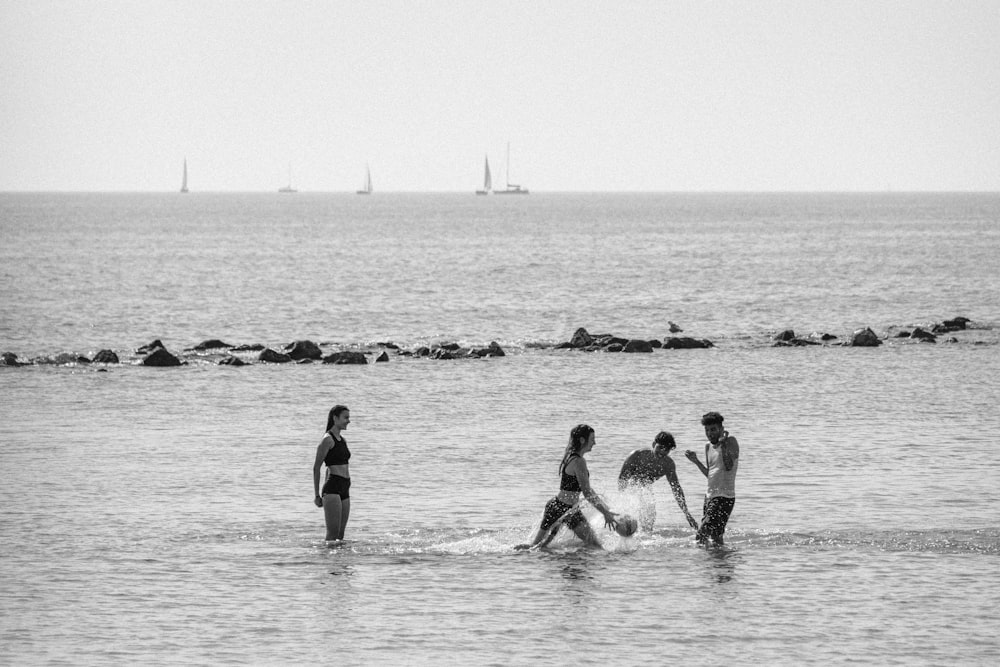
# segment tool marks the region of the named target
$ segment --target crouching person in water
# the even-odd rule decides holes
[[[735,437],[731,436],[723,427],[724,416],[717,412],[709,412],[703,416],[702,421],[708,441],[705,446],[706,463],[703,465],[699,460],[696,452],[690,450],[686,451],[686,457],[695,464],[708,480],[702,523],[697,535],[698,542],[705,545],[710,538],[715,545],[722,546],[724,542],[724,533],[735,504],[735,480],[738,468],[740,447]]]
[[[584,455],[591,451],[595,444],[595,430],[586,424],[579,424],[572,431],[559,468],[560,482],[559,492],[545,506],[542,522],[530,544],[518,545],[517,549],[542,548],[549,544],[563,525],[567,526],[583,541],[588,545],[601,548],[600,542],[580,510],[581,495],[603,514],[607,526],[613,528],[617,526],[616,516],[591,488],[588,468]]]
[[[340,433],[351,423],[349,409],[342,405],[336,405],[329,412],[326,432],[317,449],[313,470],[315,496],[314,504],[324,509],[327,541],[343,540],[346,526],[350,513],[350,490],[351,482],[348,462],[351,456],[346,440]],[[325,463],[327,467],[326,478],[321,494],[319,484],[321,467]]]
[[[656,517],[655,499],[652,493],[652,484],[661,477],[665,477],[671,488],[675,500],[690,526],[697,531],[699,525],[689,512],[683,491],[677,477],[675,464],[669,454],[676,446],[675,440],[671,433],[662,431],[655,437],[651,449],[636,450],[627,457],[622,466],[618,480],[619,490],[623,492],[632,492],[637,495],[641,504],[639,512],[639,523],[646,532],[653,529]]]

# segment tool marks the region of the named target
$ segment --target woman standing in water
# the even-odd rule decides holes
[[[323,508],[326,522],[326,541],[343,540],[350,512],[350,496],[349,491],[351,483],[348,462],[351,455],[346,442],[341,434],[350,422],[349,408],[342,405],[336,405],[329,411],[326,432],[318,447],[313,468],[315,499],[315,506]],[[319,484],[321,466],[325,463],[327,467],[326,478],[321,494]]]
[[[579,424],[572,431],[559,468],[560,482],[559,493],[546,504],[542,522],[530,544],[518,545],[517,549],[526,549],[534,547],[544,547],[552,541],[563,523],[588,545],[600,548],[601,544],[580,509],[580,494],[603,514],[607,527],[616,528],[615,515],[591,488],[588,467],[584,455],[592,450],[596,442],[594,429],[585,424]]]

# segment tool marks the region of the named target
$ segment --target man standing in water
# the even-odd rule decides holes
[[[661,477],[665,477],[680,508],[691,527],[697,530],[698,524],[688,510],[684,494],[677,477],[675,463],[668,453],[676,447],[675,439],[670,432],[662,431],[655,438],[651,449],[636,450],[627,457],[622,466],[618,481],[619,490],[623,492],[636,491],[641,504],[639,512],[639,521],[645,531],[652,530],[656,517],[655,500],[651,491],[652,484]]]
[[[717,412],[709,412],[703,416],[701,421],[709,441],[705,446],[707,466],[702,464],[693,450],[686,450],[686,458],[695,463],[708,480],[702,523],[697,535],[698,543],[705,544],[710,537],[714,544],[720,546],[724,544],[723,536],[728,521],[735,504],[735,480],[738,468],[739,445],[736,439],[723,429],[724,416]]]

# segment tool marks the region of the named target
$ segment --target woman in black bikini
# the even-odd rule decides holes
[[[349,409],[342,405],[336,405],[329,411],[326,433],[318,447],[313,470],[315,497],[315,506],[323,508],[326,522],[326,541],[343,540],[345,528],[350,514],[350,496],[349,491],[351,483],[348,464],[351,454],[341,433],[350,423]],[[319,485],[321,465],[327,464],[326,480],[321,493]]]
[[[601,544],[579,508],[581,493],[604,517],[606,525],[613,529],[617,526],[616,516],[593,490],[590,485],[587,463],[583,456],[595,446],[594,429],[585,424],[580,424],[572,430],[559,470],[560,478],[560,489],[557,495],[546,504],[542,522],[530,544],[520,545],[516,548],[523,549],[536,547],[543,548],[554,538],[560,527],[564,524],[574,531],[576,535],[588,545],[600,548]]]

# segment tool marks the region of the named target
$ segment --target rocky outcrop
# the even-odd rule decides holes
[[[230,352],[231,351],[262,351],[266,349],[264,345],[260,344],[242,344],[231,348]]]
[[[181,362],[177,357],[170,353],[164,347],[157,347],[147,356],[143,360],[141,365],[156,367],[167,367],[180,366]]]
[[[870,328],[866,327],[866,328],[857,330],[853,332],[849,346],[856,347],[876,347],[882,344],[882,342],[874,332]]]
[[[698,339],[687,337],[669,337],[664,339],[663,344],[663,349],[691,349],[710,348],[715,347],[713,343],[706,339]]]
[[[216,349],[226,349],[234,346],[218,339],[210,339],[200,343],[192,348],[195,351],[204,351]]]
[[[319,346],[313,342],[308,340],[300,340],[292,343],[285,347],[285,351],[291,359],[297,361],[305,359],[318,360],[322,358],[322,352]]]
[[[60,353],[51,357],[41,357],[34,360],[34,364],[45,365],[62,365],[85,364],[90,364],[91,360],[84,356],[71,353]]]
[[[102,349],[93,357],[93,363],[116,364],[120,363],[119,357],[114,351],[107,349]]]
[[[609,351],[621,351],[630,339],[629,339],[608,334],[599,335],[594,337],[594,348],[603,348]],[[613,350],[607,349],[612,347],[617,348]]]
[[[648,340],[633,339],[628,341],[622,348],[622,352],[627,353],[653,353],[653,347]]]
[[[586,329],[581,327],[577,329],[569,342],[569,347],[580,348],[585,348],[594,344],[594,338],[588,333]]]
[[[470,352],[470,356],[482,358],[487,357],[502,357],[506,356],[505,352],[497,342],[491,341],[488,347],[475,349]]]
[[[367,364],[368,362],[366,357],[363,353],[354,351],[339,351],[331,354],[323,358],[323,364],[335,364],[339,365],[350,364]]]
[[[959,316],[950,320],[946,320],[939,324],[934,325],[931,331],[935,334],[951,333],[955,331],[966,330],[968,324],[972,321],[968,318]]]
[[[136,351],[140,354],[147,354],[153,351],[158,348],[165,349],[165,347],[160,339],[156,339],[149,344],[139,347]]]
[[[773,347],[791,347],[814,346],[820,345],[823,343],[807,339],[797,338],[793,338],[789,340],[777,340],[773,345]]]
[[[773,337],[774,342],[773,347],[796,347],[822,345],[820,342],[806,338],[797,337],[793,329],[787,329]]]
[[[239,367],[243,366],[248,364],[238,357],[234,356],[227,356],[219,361],[217,365],[223,365]]]
[[[376,363],[384,363],[389,361],[389,355],[384,349],[379,356],[375,360]]]
[[[454,360],[468,355],[468,350],[462,350],[458,345],[453,348],[445,347],[437,347],[432,350],[428,356],[432,359],[439,360]]]
[[[937,336],[934,334],[918,327],[911,332],[908,337],[912,339],[916,339],[922,342],[937,343]]]
[[[668,337],[662,341],[654,339],[650,340],[638,338],[626,338],[615,336],[611,334],[598,334],[592,335],[584,328],[578,328],[571,340],[555,346],[555,349],[580,349],[586,351],[595,351],[635,353],[650,353],[655,349],[707,348],[714,346],[710,341],[684,337]]]
[[[0,366],[5,366],[18,367],[28,364],[19,361],[16,354],[11,352],[4,352],[0,357]]]
[[[266,347],[258,356],[258,360],[267,363],[288,363],[292,361],[291,355],[277,352]]]

